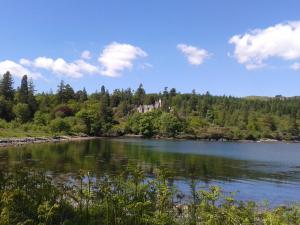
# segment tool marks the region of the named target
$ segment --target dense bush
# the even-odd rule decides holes
[[[71,128],[71,126],[66,119],[61,118],[57,118],[53,120],[50,123],[50,127],[52,132],[55,133],[65,132],[69,132]]]
[[[73,112],[71,108],[67,105],[60,105],[56,107],[53,111],[54,117],[62,117],[62,118],[64,117],[73,116]]]
[[[41,126],[47,126],[45,125],[49,124],[51,116],[50,118],[50,114],[44,113],[40,111],[37,111],[34,115],[34,123]]]
[[[182,119],[181,121],[178,117],[173,114],[164,112],[164,113],[161,114],[159,118],[159,132],[164,136],[172,136],[172,137],[183,131],[184,127],[184,123]]]
[[[16,117],[16,119],[22,123],[24,123],[30,120],[30,110],[28,104],[20,103],[19,103],[13,107],[13,111]]]
[[[5,120],[1,119],[0,120],[0,128],[4,129],[3,128],[5,129],[6,128],[9,126],[7,122]]]
[[[149,112],[142,114],[138,113],[132,114],[134,115],[130,117],[128,121],[128,124],[132,132],[136,134],[140,134],[147,137],[150,137],[156,134],[157,134],[159,128],[158,119],[161,114],[160,112]]]

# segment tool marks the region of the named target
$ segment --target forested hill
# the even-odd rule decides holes
[[[149,137],[156,136],[187,138],[224,139],[246,139],[257,140],[263,138],[269,138],[283,140],[299,140],[300,106],[300,97],[287,98],[282,96],[270,97],[249,97],[241,98],[226,96],[213,96],[208,93],[204,94],[196,94],[195,90],[188,94],[177,93],[174,88],[170,89],[166,88],[160,93],[154,94],[147,94],[141,84],[134,92],[130,89],[117,89],[110,93],[102,86],[99,92],[88,94],[85,89],[75,92],[69,84],[59,83],[56,93],[35,93],[33,82],[24,76],[19,87],[15,90],[12,75],[8,72],[1,77],[0,86],[0,136],[7,136],[9,131],[13,131],[9,136],[14,136],[17,131],[26,134],[83,134],[99,136],[111,136],[129,134],[138,134]]]

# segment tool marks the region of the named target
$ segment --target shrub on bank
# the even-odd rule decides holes
[[[57,118],[53,120],[50,123],[50,128],[53,133],[55,133],[66,132],[66,133],[70,131],[71,127],[67,120],[66,120],[62,118]]]

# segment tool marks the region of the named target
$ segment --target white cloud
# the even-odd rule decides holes
[[[291,66],[291,70],[292,69],[297,71],[300,70],[300,63],[299,62],[295,62],[297,63],[293,63]]]
[[[39,73],[31,72],[34,71],[46,70],[56,74],[76,78],[80,78],[87,74],[95,74],[113,77],[120,76],[122,71],[126,69],[131,69],[133,66],[133,61],[141,57],[146,57],[147,53],[140,48],[129,44],[122,44],[114,42],[105,47],[98,59],[101,64],[93,64],[86,61],[91,58],[91,53],[87,50],[82,52],[80,59],[69,62],[62,58],[38,57],[32,60],[24,58],[19,59],[19,64],[9,60],[0,62],[0,73],[4,73],[9,70],[14,75],[20,77],[26,74],[34,78],[42,77]],[[143,68],[151,67],[151,64],[143,63]]]
[[[188,61],[191,65],[201,65],[204,61],[206,59],[210,57],[210,53],[208,52],[204,49],[200,49],[194,46],[183,44],[179,44],[177,45],[177,49],[178,49],[187,57]]]
[[[83,60],[76,60],[75,63],[80,69],[81,72],[84,73],[90,74],[95,73],[97,74],[100,73],[100,69],[98,67],[86,62]]]
[[[61,75],[65,75],[74,78],[79,78],[83,76],[85,74],[90,74],[94,73],[97,74],[101,73],[99,68],[80,59],[73,62],[66,62],[64,59],[60,58],[55,59],[44,57],[39,57],[32,61],[26,59],[22,59],[21,62],[25,65],[37,68],[48,70],[54,73]]]
[[[26,66],[30,66],[31,63],[30,60],[23,58],[21,58],[19,62],[20,62],[21,65]]]
[[[86,60],[91,59],[91,52],[87,50],[86,50],[82,52],[81,57],[81,58]]]
[[[1,75],[7,72],[8,71],[14,76],[21,78],[23,75],[27,75],[32,78],[35,79],[40,78],[42,77],[40,73],[36,73],[31,71],[23,66],[13,61],[9,60],[5,60],[5,61],[0,62],[0,73]]]
[[[276,57],[285,60],[295,60],[300,58],[300,21],[293,21],[295,22],[282,23],[269,27],[265,29],[256,29],[242,35],[235,35],[229,39],[229,43],[235,45],[234,55],[237,59],[240,64],[244,64],[247,69],[254,69],[259,68],[264,66],[266,60],[272,57]]]
[[[54,68],[54,60],[51,58],[43,57],[40,57],[36,58],[32,63],[31,61],[31,65],[33,65],[38,68],[48,69],[48,70],[52,68],[53,66]]]
[[[142,50],[141,48],[128,44],[113,42],[105,47],[98,59],[102,66],[101,74],[106,76],[115,77],[120,76],[120,74],[123,70],[127,69],[131,69],[133,66],[133,61],[138,58],[147,56],[147,53]]]

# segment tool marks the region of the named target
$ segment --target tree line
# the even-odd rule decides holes
[[[178,93],[175,88],[168,89],[167,86],[161,93],[147,93],[141,84],[135,91],[129,88],[125,89],[116,89],[111,93],[102,85],[99,91],[88,94],[85,88],[76,91],[68,84],[61,81],[55,93],[35,93],[34,83],[25,74],[22,78],[20,86],[15,90],[14,81],[11,74],[7,71],[0,80],[0,130],[19,128],[25,131],[41,130],[48,134],[82,134],[98,136],[115,136],[127,134],[134,134],[149,137],[166,137],[212,139],[223,139],[236,140],[240,139],[255,140],[266,138],[282,140],[299,140],[300,97],[249,97],[241,98],[229,96],[213,96],[208,92],[204,94],[197,94],[195,90],[190,93]],[[153,105],[161,99],[161,107],[145,113],[136,112],[139,105]]]

